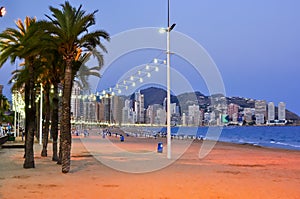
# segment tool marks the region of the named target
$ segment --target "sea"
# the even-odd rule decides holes
[[[172,127],[171,130],[172,137],[176,138],[197,139],[207,139],[220,141],[225,142],[241,144],[246,144],[265,147],[286,149],[293,150],[300,150],[300,126],[230,126],[226,127]],[[153,135],[157,133],[164,134],[166,133],[166,127],[139,127],[137,128],[126,129],[124,130],[131,133],[137,131],[140,133],[149,134]]]

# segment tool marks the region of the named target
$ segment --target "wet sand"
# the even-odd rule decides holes
[[[122,150],[150,154],[158,157],[157,162],[166,158],[165,139],[160,139],[125,137],[125,142],[120,142],[120,138],[112,136],[104,138],[100,135],[92,134],[87,138],[73,136],[71,171],[67,174],[61,174],[61,166],[51,161],[51,142],[49,146],[48,157],[40,158],[41,146],[35,143],[35,169],[23,169],[23,149],[0,149],[0,198],[6,199],[23,198],[52,198],[106,198],[110,199],[131,198],[175,199],[189,198],[202,199],[213,198],[227,199],[242,198],[262,198],[266,199],[289,198],[295,199],[300,197],[300,151],[293,151],[223,143],[218,143],[204,159],[199,158],[199,149],[202,143],[198,141],[194,141],[179,159],[175,159],[170,165],[153,171],[136,173],[129,173],[111,168],[101,162],[101,157],[111,157],[121,165],[128,163],[130,157],[124,157],[121,152],[118,156],[106,147],[95,148],[91,150],[101,149],[96,153],[87,148],[84,138],[96,141],[88,145],[104,146],[108,141]],[[156,153],[158,141],[164,142],[164,153]],[[134,168],[134,163],[129,166]]]

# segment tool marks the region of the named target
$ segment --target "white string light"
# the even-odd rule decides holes
[[[166,64],[166,60],[163,60],[155,58],[152,63],[145,64],[135,68],[139,68],[139,70],[138,70],[128,77],[121,80],[113,87],[108,88],[108,90],[104,90],[102,91],[104,95],[107,92],[112,93],[114,89],[115,91],[116,89],[117,93],[122,93],[122,90],[120,89],[124,88],[127,90],[129,86],[135,87],[139,81],[139,83],[144,83],[144,77],[146,77],[150,78],[153,71],[156,72],[160,71],[159,70],[159,65],[164,65]]]
[[[155,58],[152,62],[135,67],[133,68],[139,68],[137,69],[139,70],[133,71],[129,77],[123,78],[119,81],[113,86],[108,88],[101,91],[96,92],[94,96],[89,98],[90,99],[95,101],[98,96],[100,100],[104,98],[105,97],[115,96],[117,94],[121,94],[123,89],[127,90],[130,88],[128,87],[133,87],[137,86],[138,83],[143,83],[145,77],[149,78],[153,75],[150,74],[153,72],[158,72],[159,70],[159,66],[162,65],[166,65],[166,60],[159,59]],[[81,99],[85,99],[89,97],[81,96],[79,94],[78,98]]]

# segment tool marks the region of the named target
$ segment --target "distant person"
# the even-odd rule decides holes
[[[84,130],[84,136],[88,136],[89,134],[87,130]]]
[[[21,127],[20,130],[22,137],[22,141],[24,141],[25,133],[25,132]]]
[[[10,135],[11,131],[11,126],[8,122],[7,130],[8,128],[8,132]]]

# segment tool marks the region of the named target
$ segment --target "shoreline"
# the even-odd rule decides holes
[[[213,141],[229,143],[236,144],[246,145],[250,145],[254,146],[261,147],[276,149],[282,149],[300,151],[300,146],[289,143],[277,142],[276,141],[272,139],[267,142],[262,142],[256,141],[258,142],[252,141],[237,141],[231,140],[228,138],[229,140],[222,140],[219,136],[218,140],[210,140],[205,137],[206,136],[199,135],[201,136],[196,136],[195,133],[193,134],[174,134],[172,135],[172,139],[185,140],[189,139],[190,140],[202,140]],[[146,131],[139,131],[141,130],[134,132],[125,132],[130,134],[131,136],[140,137],[150,138],[154,138],[153,133],[154,132],[150,133]],[[237,128],[241,128],[239,127],[223,127],[228,129]],[[115,127],[113,128],[119,129],[123,131],[124,130],[119,128],[121,127]],[[258,127],[262,127],[266,128],[266,126],[262,126],[258,126]],[[272,126],[267,126],[268,127],[275,128]],[[199,128],[197,127],[190,127],[193,128]],[[153,127],[156,128],[160,128],[158,127]],[[279,125],[278,128],[280,128]],[[150,128],[152,127],[148,127],[148,128]],[[185,128],[190,128],[188,127],[187,127]],[[143,127],[146,128],[147,128],[147,127]],[[221,132],[220,135],[221,137]]]
[[[198,159],[199,147],[202,141],[194,141],[178,159],[168,166],[152,172],[135,174],[116,170],[105,165],[85,147],[84,141],[90,139],[100,146],[104,145],[103,141],[107,139],[116,146],[125,150],[139,152],[155,151],[155,156],[165,156],[165,151],[161,154],[156,153],[157,141],[166,142],[162,139],[149,139],[130,137],[125,137],[125,141],[121,143],[118,137],[113,136],[103,139],[99,133],[95,132],[86,137],[73,136],[71,164],[71,172],[67,174],[61,174],[61,167],[51,160],[51,144],[47,145],[49,157],[40,158],[41,145],[35,144],[35,155],[36,169],[23,169],[23,149],[0,149],[0,198],[6,199],[23,198],[129,198],[196,198],[221,198],[226,199],[249,198],[296,198],[300,196],[300,152],[281,149],[274,149],[228,143],[218,142],[209,154],[202,159]],[[96,151],[103,157],[112,157],[121,164],[125,164],[131,161],[121,154],[114,153],[110,150]]]

